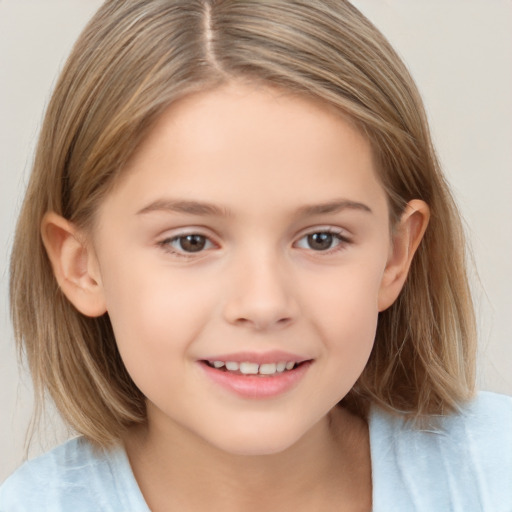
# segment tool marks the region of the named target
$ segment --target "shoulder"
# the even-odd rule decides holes
[[[109,511],[125,509],[147,511],[142,502],[124,451],[121,447],[106,451],[96,449],[82,437],[69,441],[45,454],[27,462],[5,481],[0,488],[0,512],[16,512],[35,511],[62,512],[72,510],[76,512],[95,510]],[[132,495],[139,501],[137,508],[128,508],[133,506]]]
[[[404,510],[412,510],[495,511],[508,511],[512,509],[512,397],[490,393],[480,393],[477,398],[462,408],[459,414],[436,418],[432,428],[419,429],[397,416],[393,416],[377,408],[372,411],[370,419],[370,433],[374,479],[374,492],[383,503],[402,502]],[[381,509],[376,507],[375,512]]]

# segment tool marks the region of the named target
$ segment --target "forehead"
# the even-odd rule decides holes
[[[201,154],[214,153],[231,143],[246,150],[260,146],[266,148],[262,155],[258,150],[258,157],[267,156],[274,158],[289,146],[297,147],[299,142],[308,141],[307,145],[303,145],[304,151],[318,149],[325,151],[329,143],[342,138],[354,148],[366,151],[368,143],[356,127],[355,122],[333,106],[308,96],[283,89],[262,84],[249,84],[233,82],[214,89],[190,94],[175,102],[163,113],[150,132],[138,154],[155,150],[156,146],[165,141],[165,145],[171,143],[178,148],[185,148],[191,141],[199,148]]]
[[[280,89],[253,85],[229,84],[213,90],[191,94],[174,103],[160,117],[129,163],[123,177],[114,191],[132,194],[131,203],[141,205],[159,199],[158,195],[171,194],[180,198],[218,202],[227,207],[237,206],[223,203],[239,203],[244,206],[254,203],[261,208],[279,203],[284,206],[289,201],[291,207],[301,203],[325,202],[340,197],[355,201],[385,200],[383,190],[376,175],[370,145],[354,124],[332,107],[318,101]]]

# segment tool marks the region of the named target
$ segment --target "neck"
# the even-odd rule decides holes
[[[155,512],[165,512],[169,510],[220,510],[227,512],[243,510],[248,512],[266,510],[331,510],[345,510],[339,504],[349,505],[346,510],[370,510],[371,504],[371,475],[367,426],[363,421],[340,408],[336,408],[296,443],[280,453],[268,455],[234,455],[220,450],[189,432],[174,426],[172,432],[157,425],[134,429],[127,438],[125,445],[136,478],[150,509]]]

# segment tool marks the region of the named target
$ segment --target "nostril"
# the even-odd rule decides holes
[[[266,330],[272,328],[280,327],[284,327],[293,321],[291,317],[283,317],[275,319],[259,318],[250,318],[240,317],[235,320],[235,325],[242,326],[249,326],[254,329],[260,331]]]
[[[240,327],[250,327],[257,330],[265,330],[275,328],[282,328],[292,323],[297,313],[296,308],[293,301],[286,297],[263,297],[257,294],[251,294],[247,293],[242,296],[238,296],[229,299],[223,307],[222,316],[232,325],[236,325]]]

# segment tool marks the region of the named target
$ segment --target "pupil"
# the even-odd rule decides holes
[[[183,250],[187,252],[196,252],[201,251],[204,247],[206,243],[205,237],[201,235],[188,235],[180,238],[180,245]]]
[[[315,250],[325,250],[329,249],[332,245],[333,239],[333,235],[329,233],[315,233],[308,236],[308,243],[311,248]]]

